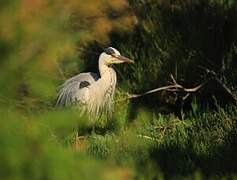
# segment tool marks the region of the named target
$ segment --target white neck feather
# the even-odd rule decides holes
[[[92,96],[90,99],[90,110],[94,110],[94,108],[96,112],[93,113],[98,114],[103,109],[110,114],[111,112],[112,114],[112,105],[115,88],[117,79],[116,77],[116,73],[113,68],[109,67],[105,62],[103,59],[103,57],[100,57],[98,67],[99,65],[99,70],[101,78],[93,84],[92,85],[90,88],[91,88],[91,92],[93,91],[93,94],[96,96]]]
[[[98,67],[99,65],[99,71],[102,78],[103,74],[104,74],[109,71],[110,67],[109,68],[104,59],[105,58],[103,54],[101,54],[99,58]]]

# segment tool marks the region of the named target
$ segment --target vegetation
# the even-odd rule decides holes
[[[125,92],[140,93],[167,84],[170,73],[174,74],[177,80],[188,87],[194,86],[205,80],[208,76],[201,67],[214,71],[221,80],[236,94],[237,58],[237,4],[235,0],[156,0],[115,0],[111,1],[81,0],[56,1],[48,0],[15,0],[11,1],[1,0],[0,5],[0,114],[0,179],[55,179],[59,180],[76,179],[200,179],[208,178],[225,179],[237,178],[237,117],[237,110],[235,106],[217,103],[217,109],[212,109],[209,105],[202,107],[203,103],[207,104],[215,98],[210,94],[201,93],[189,100],[192,111],[182,112],[184,119],[179,119],[175,114],[173,109],[164,105],[160,94],[155,94],[132,100],[124,100]],[[136,64],[129,66],[116,66],[119,80],[114,113],[112,119],[107,121],[105,116],[95,125],[95,130],[91,131],[91,126],[86,117],[81,117],[74,108],[54,108],[57,88],[65,79],[82,71],[97,71],[97,62],[98,54],[107,46],[112,46],[118,49],[125,55],[135,60]]]

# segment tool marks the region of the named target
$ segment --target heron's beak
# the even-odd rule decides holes
[[[126,63],[134,63],[134,61],[126,57],[119,55],[113,55],[113,57],[114,57],[120,61]]]

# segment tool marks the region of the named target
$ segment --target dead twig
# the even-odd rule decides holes
[[[172,85],[165,86],[161,87],[148,91],[144,93],[138,94],[128,94],[128,95],[127,99],[131,99],[140,97],[150,94],[155,93],[161,91],[165,91],[163,90],[174,92],[185,92],[188,94],[183,97],[183,100],[186,100],[190,94],[191,93],[193,93],[199,90],[206,84],[208,80],[195,87],[191,88],[186,88],[179,84],[177,82],[173,76],[172,73],[170,76],[172,81]]]
[[[217,78],[215,72],[213,72],[211,76],[206,80],[202,83],[196,86],[191,88],[187,88],[177,82],[177,81],[172,74],[170,76],[171,80],[170,85],[164,86],[154,89],[151,90],[144,93],[138,94],[134,94],[126,93],[126,96],[121,99],[117,100],[116,102],[124,101],[132,99],[141,97],[162,91],[164,91],[176,93],[176,96],[179,97],[175,103],[179,104],[182,106],[185,102],[192,94],[197,92],[201,90],[201,89],[205,90],[202,92],[207,92],[212,94],[218,97],[221,101],[225,103],[225,104],[230,103],[237,105],[237,99],[236,97],[230,90],[221,80]]]
[[[146,135],[143,135],[139,134],[138,137],[151,140],[156,141],[158,140],[154,138]]]

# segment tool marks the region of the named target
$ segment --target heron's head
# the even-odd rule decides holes
[[[107,65],[115,64],[124,63],[135,63],[132,60],[126,57],[122,56],[118,50],[112,47],[109,47],[104,50],[104,51],[100,56],[99,61],[105,63]]]

